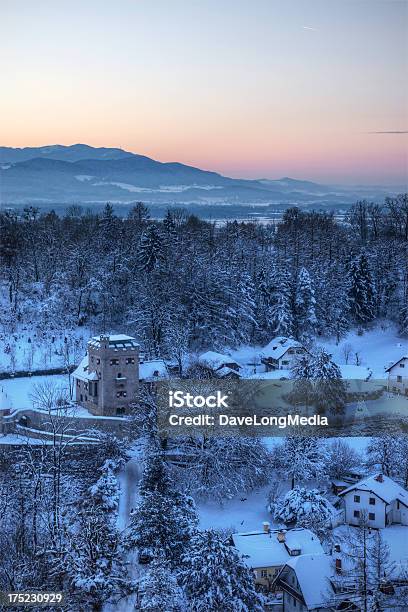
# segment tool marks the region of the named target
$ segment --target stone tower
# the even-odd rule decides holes
[[[135,402],[137,398],[139,383],[139,346],[133,337],[125,335],[102,335],[90,339],[88,343],[88,355],[73,374],[76,380],[76,401],[84,406],[93,414],[109,416],[128,414],[129,405]]]

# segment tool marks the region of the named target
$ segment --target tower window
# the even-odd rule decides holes
[[[111,359],[110,361],[110,365],[119,365],[119,359]]]
[[[135,362],[135,358],[131,357],[127,357],[126,360],[126,364],[134,364]]]

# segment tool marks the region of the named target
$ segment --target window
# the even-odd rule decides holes
[[[122,378],[122,374],[120,373],[118,373],[117,376],[117,378]]]
[[[400,383],[402,382],[402,376],[397,376],[397,382]]]
[[[400,367],[403,368],[405,367],[405,363],[400,363]]]
[[[81,403],[83,400],[83,396],[84,395],[80,394],[80,399]]]
[[[369,499],[369,504],[371,505],[375,505],[376,501],[375,498],[371,497]]]
[[[355,510],[353,514],[354,518],[360,518],[360,512],[359,510]]]
[[[263,578],[267,578],[267,570],[263,569],[261,571],[261,577]]]
[[[360,503],[360,496],[358,495],[354,495],[354,502],[356,503]]]
[[[369,520],[370,520],[374,521],[375,519],[375,513],[369,513]]]
[[[119,359],[111,359],[110,361],[110,365],[119,365]]]
[[[127,357],[129,358],[126,358],[126,364],[134,364],[135,362],[135,358],[131,357]]]
[[[96,360],[96,364],[99,365],[100,363],[100,358],[97,358]]]

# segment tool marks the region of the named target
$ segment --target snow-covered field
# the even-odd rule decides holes
[[[399,337],[397,327],[389,321],[384,321],[359,336],[357,330],[351,330],[337,346],[334,338],[327,339],[317,338],[316,345],[324,347],[333,356],[333,360],[339,365],[359,365],[372,370],[372,379],[382,379],[386,378],[385,368],[396,361],[404,354],[408,354],[408,340]],[[264,366],[260,365],[261,346],[251,346],[245,345],[236,350],[225,351],[234,359],[243,366],[244,375],[251,375],[264,370]],[[348,378],[353,378],[353,368],[344,368]]]
[[[0,383],[0,389],[6,396],[6,401],[8,400],[10,407],[15,410],[32,408],[33,404],[31,396],[35,391],[36,386],[51,382],[64,392],[68,393],[68,379],[67,375],[51,375],[49,376],[39,376],[25,377],[1,380]]]
[[[0,334],[0,371],[9,372],[20,370],[31,371],[62,367],[66,364],[67,344],[69,357],[71,364],[80,359],[86,353],[86,344],[91,334],[87,328],[78,328],[74,330],[50,330],[45,333],[33,328],[23,326],[18,332],[11,334]]]

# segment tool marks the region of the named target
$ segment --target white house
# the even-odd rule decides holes
[[[269,344],[265,346],[261,352],[261,362],[266,366],[266,371],[277,370],[289,370],[291,367],[294,361],[298,356],[307,352],[304,346],[299,342],[291,338],[279,336],[272,340]]]
[[[408,355],[404,355],[396,362],[387,368],[386,371],[388,374],[388,389],[390,392],[402,394],[408,396]]]
[[[408,492],[390,478],[380,473],[362,480],[356,483],[339,493],[339,496],[344,499],[345,511],[345,522],[350,525],[358,525],[361,519],[365,516],[369,525],[375,528],[382,528],[394,523],[408,526]]]
[[[307,529],[301,528],[296,528],[288,530],[270,529],[269,522],[264,522],[263,530],[244,533],[234,533],[231,537],[233,546],[244,556],[244,563],[254,571],[256,584],[269,588],[277,573],[290,558],[311,553],[317,554],[324,552],[317,536]]]
[[[241,369],[241,365],[229,356],[213,351],[207,351],[199,356],[198,360],[199,364],[212,369],[219,378],[239,378],[240,374],[239,370]]]
[[[308,554],[289,559],[278,574],[273,586],[283,592],[283,612],[304,612],[308,611],[319,612],[333,611],[333,609],[340,610],[356,611],[361,609],[356,606],[342,593],[337,590],[334,576],[335,572],[332,558],[326,554]]]

